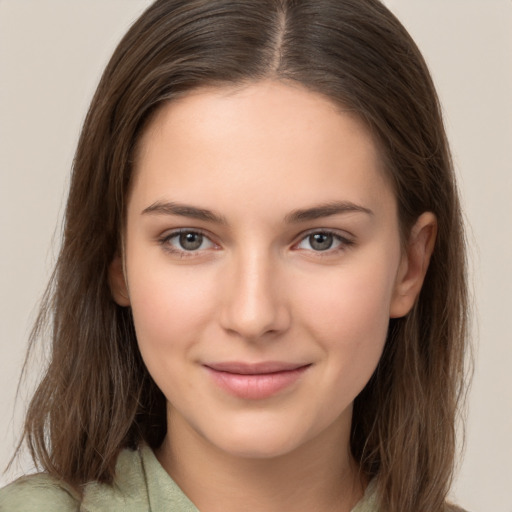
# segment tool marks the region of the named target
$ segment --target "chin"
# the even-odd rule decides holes
[[[266,436],[262,437],[244,438],[239,439],[231,436],[225,443],[217,444],[220,449],[232,456],[243,459],[271,459],[283,456],[293,451],[297,448],[294,444],[277,437],[271,438]]]
[[[287,427],[283,423],[277,424],[273,422],[262,422],[258,425],[247,425],[244,421],[237,424],[231,424],[230,427],[216,432],[204,432],[203,435],[208,442],[229,455],[236,457],[250,459],[269,459],[279,457],[293,452],[309,441],[311,437],[308,432],[303,431],[296,425]]]

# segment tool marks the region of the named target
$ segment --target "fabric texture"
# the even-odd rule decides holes
[[[143,446],[137,451],[123,450],[119,456],[116,466],[116,478],[113,486],[96,483],[87,484],[81,497],[70,486],[43,473],[23,477],[0,490],[0,512],[165,512],[200,512],[181,490],[159,463],[152,450],[148,446]],[[367,488],[364,497],[351,512],[377,512],[374,481]]]

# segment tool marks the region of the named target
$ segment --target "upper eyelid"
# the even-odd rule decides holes
[[[205,237],[209,239],[213,243],[215,243],[213,239],[213,235],[207,231],[200,228],[174,228],[176,229],[167,230],[157,237],[160,240],[165,240],[184,233],[195,233],[200,234]]]
[[[168,230],[163,233],[156,238],[157,242],[162,245],[166,244],[167,242],[183,233],[194,233],[202,235],[205,238],[214,246],[219,246],[219,244],[214,240],[210,234],[201,229],[195,228],[178,228],[176,229]],[[173,252],[181,252],[190,254],[190,255],[201,252],[201,250],[188,251],[184,249],[177,248],[173,248]]]
[[[216,242],[207,234],[203,230],[195,228],[177,228],[165,232],[156,239],[159,246],[160,245],[165,252],[175,256],[175,257],[180,256],[180,258],[198,258],[206,251],[218,248],[219,244]],[[212,246],[205,249],[189,250],[177,247],[170,243],[170,240],[178,236],[183,233],[193,233],[200,234],[209,241]]]
[[[309,236],[318,233],[329,234],[343,241],[353,243],[355,237],[351,234],[347,232],[331,228],[312,228],[295,236],[291,245],[296,245]],[[199,228],[189,228],[183,227],[181,228],[176,228],[165,232],[157,238],[160,241],[166,241],[182,233],[195,233],[200,234],[208,239],[213,245],[221,245],[215,241],[215,237],[206,230]]]
[[[354,241],[354,235],[345,231],[331,228],[314,228],[301,233],[295,237],[295,240],[300,241],[307,237],[317,233],[328,234],[332,235],[338,238],[349,241]]]
[[[311,228],[307,230],[301,232],[293,237],[296,239],[302,238],[315,233],[327,233],[335,235],[342,237],[352,238],[354,236],[345,230],[342,230],[334,228],[318,228]],[[205,236],[210,237],[215,237],[209,231],[202,228],[190,227],[181,227],[179,228],[175,228],[169,229],[164,231],[160,237],[172,236],[181,233],[186,232],[199,233]]]

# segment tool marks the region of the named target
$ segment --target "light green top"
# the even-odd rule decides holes
[[[96,483],[86,485],[83,497],[78,496],[75,491],[66,484],[58,481],[44,473],[23,477],[0,490],[0,512],[185,512],[198,512],[198,510],[162,467],[149,447],[143,446],[138,451],[124,450],[119,456],[116,466],[116,478],[113,486]],[[351,512],[377,512],[375,493],[375,486],[371,483],[366,490],[365,495]]]

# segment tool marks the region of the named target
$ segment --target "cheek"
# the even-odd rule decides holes
[[[304,325],[311,337],[315,339],[326,356],[327,364],[325,379],[340,382],[340,389],[346,389],[348,393],[358,394],[372,374],[379,361],[386,339],[389,322],[389,308],[393,286],[389,271],[385,266],[371,265],[364,269],[334,274],[324,281],[316,281],[314,286],[309,288],[309,293],[301,295],[308,298],[302,302]]]
[[[165,354],[172,354],[191,346],[199,340],[198,335],[212,318],[212,296],[214,292],[212,281],[205,278],[198,280],[197,271],[184,268],[175,271],[167,265],[149,264],[151,270],[135,273],[131,279],[129,274],[131,303],[138,342],[143,358],[149,366],[151,360],[158,364],[164,364]],[[197,286],[200,280],[202,286]]]
[[[309,320],[319,332],[320,338],[324,338],[322,333],[334,335],[338,332],[348,335],[342,337],[343,342],[351,343],[356,341],[363,342],[364,333],[378,332],[387,327],[393,286],[389,271],[381,270],[375,266],[367,271],[360,270],[333,272],[322,280],[316,279],[313,286],[308,282],[308,293],[296,293],[304,298],[303,309]]]

